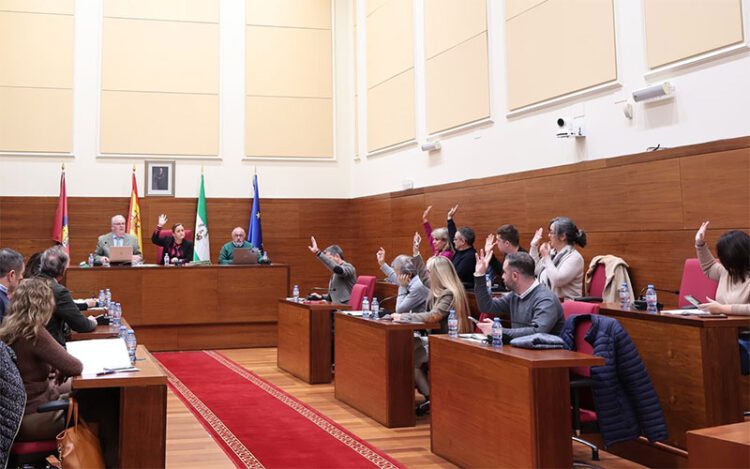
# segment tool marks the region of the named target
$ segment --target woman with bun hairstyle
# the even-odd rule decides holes
[[[549,241],[539,245],[543,232],[543,227],[537,230],[531,242],[530,256],[536,261],[535,273],[540,283],[547,285],[560,299],[573,299],[581,296],[584,276],[584,260],[582,255],[577,251],[575,246],[585,247],[587,240],[586,232],[578,227],[569,217],[556,217],[550,221],[548,237]]]

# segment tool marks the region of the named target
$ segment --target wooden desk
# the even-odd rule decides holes
[[[331,383],[331,347],[332,315],[334,311],[350,309],[348,305],[336,304],[321,304],[297,303],[281,298],[278,302],[278,337],[277,364],[279,368],[289,372],[310,384]]]
[[[572,427],[570,411],[569,368],[577,366],[596,366],[605,364],[603,358],[562,350],[527,350],[506,345],[498,349],[462,339],[451,339],[443,335],[432,335],[430,340],[431,418],[431,446],[433,452],[461,467],[572,467]]]
[[[119,330],[114,329],[111,325],[98,325],[93,331],[81,333],[73,331],[68,341],[88,340],[93,339],[105,339],[118,337]],[[128,329],[132,328],[127,321],[123,317],[122,324]]]
[[[750,468],[750,421],[740,423],[691,431],[687,432],[688,456],[689,467],[698,468]]]
[[[97,424],[107,467],[132,468],[152,468],[165,467],[166,457],[166,418],[167,376],[159,365],[144,346],[140,345],[137,350],[137,358],[145,360],[135,362],[140,371],[135,373],[118,373],[97,377],[77,377],[73,379],[72,386],[79,398],[81,415],[88,422]]]
[[[750,407],[741,405],[740,388],[740,371],[738,345],[738,328],[750,326],[750,320],[741,317],[717,318],[689,317],[646,313],[645,311],[623,310],[616,304],[603,303],[601,307],[601,314],[616,318],[628,332],[637,348],[653,383],[665,415],[669,438],[667,443],[683,449],[687,448],[687,431],[743,421],[743,411]]]
[[[335,397],[348,404],[389,428],[397,427],[416,426],[415,406],[414,353],[413,331],[423,329],[437,329],[440,325],[420,323],[395,323],[391,321],[356,318],[338,312],[335,316],[335,360],[336,364],[335,385]]]
[[[67,272],[66,286],[77,296],[86,297],[102,288],[110,288],[114,299],[122,304],[123,312],[138,336],[138,341],[152,350],[184,350],[276,346],[277,299],[286,296],[289,290],[289,267],[283,264],[238,266],[224,265],[182,267],[120,267],[70,268]]]

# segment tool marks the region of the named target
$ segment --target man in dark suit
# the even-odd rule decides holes
[[[125,232],[126,228],[126,218],[121,215],[117,215],[111,218],[111,232],[103,235],[99,236],[95,254],[95,262],[104,264],[109,263],[110,247],[132,246],[133,250],[133,256],[132,260],[133,264],[141,262],[143,258],[138,241],[136,237]]]
[[[24,268],[24,260],[21,254],[9,248],[0,249],[0,323],[2,323],[3,318],[8,308],[9,302],[9,298],[13,291],[18,285],[21,279]]]

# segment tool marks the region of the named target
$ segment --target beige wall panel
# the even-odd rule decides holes
[[[487,42],[487,32],[426,61],[426,96],[428,133],[434,133],[488,117],[490,116]]]
[[[75,4],[75,0],[0,0],[0,10],[9,11],[32,12],[37,13],[74,14]]]
[[[696,0],[690,1],[668,0],[644,0],[644,11],[646,26],[647,57],[649,67],[653,68],[733,44],[741,42],[743,38],[743,30],[741,0]]]
[[[66,15],[55,15],[0,12],[0,86],[19,86],[73,88],[74,17]]]
[[[615,80],[617,76],[613,10],[612,0],[550,0],[506,22],[507,42],[506,40],[509,108],[513,110],[580,90]],[[576,53],[565,53],[574,49]]]
[[[367,96],[367,143],[368,151],[373,151],[410,140],[415,139],[414,70],[409,70],[369,90]]]
[[[265,27],[247,26],[246,31],[246,95],[312,97],[332,97],[332,75],[331,30],[325,30]]]
[[[549,0],[506,0],[505,5],[506,10],[505,15],[506,20],[510,19],[531,9]]]
[[[331,29],[332,5],[330,0],[246,0],[246,22],[250,25],[282,26],[289,27],[316,28]]]
[[[430,0],[425,3],[425,49],[426,57],[429,58],[475,36],[480,33],[487,30],[486,12],[487,8],[486,0]]]
[[[332,99],[256,97],[246,97],[246,154],[250,156],[267,157],[308,157],[333,158],[333,110]]]
[[[101,153],[179,155],[207,155],[212,156],[218,154],[219,100],[217,95],[197,95],[103,91],[101,101]]]
[[[390,1],[394,1],[392,0],[365,0],[366,4],[366,15],[368,16],[376,10],[384,5]],[[354,1],[358,1],[356,0],[351,0]]]
[[[104,0],[103,11],[105,17],[129,18],[159,20],[186,21],[208,22],[219,23],[219,0]]]
[[[102,89],[114,90],[161,91],[191,93],[218,93],[219,83],[219,26],[215,24],[170,22],[105,18],[103,28],[102,77]]]
[[[367,83],[368,89],[408,69],[413,67],[413,6],[411,0],[391,0],[368,17],[366,27],[366,37]]]
[[[21,88],[8,88],[0,87],[0,151],[33,152],[57,152],[68,153],[72,152],[73,118],[73,90]]]

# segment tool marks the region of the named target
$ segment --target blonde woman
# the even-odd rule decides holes
[[[433,206],[428,206],[423,215],[423,220],[422,218],[425,233],[429,241],[434,256],[443,256],[449,259],[452,259],[454,254],[454,249],[450,239],[450,235],[447,227],[443,227],[432,229],[428,217]]]
[[[52,290],[44,279],[35,278],[23,280],[15,291],[7,314],[0,329],[0,339],[12,348],[16,354],[18,367],[24,383],[27,399],[24,415],[17,438],[18,441],[52,440],[65,426],[65,411],[37,413],[37,409],[40,405],[60,398],[61,395],[70,391],[70,382],[63,384],[68,377],[79,375],[83,369],[81,362],[66,351],[51,335],[45,328],[53,313],[55,306],[55,300]],[[49,378],[54,371],[54,379]]]

